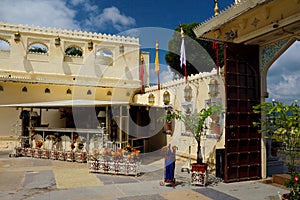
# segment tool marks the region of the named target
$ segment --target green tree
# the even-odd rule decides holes
[[[187,128],[193,133],[193,135],[197,142],[197,164],[202,164],[203,160],[201,150],[201,140],[203,133],[204,135],[204,130],[206,127],[206,119],[211,116],[215,114],[220,114],[222,110],[222,105],[220,104],[216,104],[208,108],[204,108],[199,111],[199,112],[191,114],[186,115],[182,113],[183,112],[177,110],[173,111],[167,113],[166,117],[166,121],[171,121],[169,120],[174,119],[182,121]]]
[[[65,55],[78,56],[82,56],[82,50],[78,47],[68,47],[65,52],[67,54]]]
[[[212,47],[212,42],[210,41],[199,39],[196,36],[193,31],[193,27],[194,28],[200,24],[195,22],[191,24],[182,24],[181,27],[177,27],[174,32],[173,38],[169,41],[168,46],[168,52],[165,57],[167,63],[173,70],[177,74],[184,75],[184,70],[180,66],[180,53],[181,45],[182,41],[180,32],[182,27],[184,33],[184,38],[186,55],[187,65],[187,71],[188,75],[194,74],[198,74],[199,72],[210,71],[217,65],[215,64],[216,58],[216,51]],[[218,44],[219,57],[218,55],[219,66],[223,66],[224,61],[223,56],[223,44]]]
[[[285,185],[290,188],[291,188],[290,199],[296,200],[300,199],[300,185],[299,181],[300,175],[297,171],[297,167],[296,162],[300,155],[300,116],[300,108],[297,102],[296,102],[291,105],[286,105],[281,102],[274,101],[273,103],[263,102],[255,106],[254,107],[254,113],[262,114],[263,117],[257,122],[252,123],[256,126],[260,126],[261,128],[260,133],[269,133],[270,137],[279,143],[281,147],[281,151],[287,156],[287,165],[288,165],[291,178],[290,180],[286,181]]]
[[[33,47],[29,49],[29,52],[38,53],[47,53],[47,49],[39,47]]]

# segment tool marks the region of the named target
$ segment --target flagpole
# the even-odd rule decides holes
[[[142,93],[143,95],[145,91],[144,80],[144,59],[142,55],[141,56],[141,66],[142,64],[140,74],[140,79],[142,83]]]
[[[215,64],[216,62],[217,75],[219,75],[219,65],[218,56],[219,58],[218,51],[218,42],[213,42],[213,48],[216,52],[216,60]]]
[[[159,63],[158,50],[159,49],[158,46],[159,48],[158,41],[157,39],[156,41],[156,51],[155,66],[155,71],[158,77],[158,90],[160,90],[160,82],[159,71],[160,71],[159,67]]]

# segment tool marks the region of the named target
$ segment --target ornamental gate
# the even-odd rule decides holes
[[[257,179],[261,179],[261,138],[257,128],[252,125],[253,121],[257,120],[259,116],[253,113],[252,106],[256,105],[260,103],[260,90],[259,67],[259,46],[254,46],[229,43],[225,43],[225,47],[224,51],[225,57],[225,75],[226,105],[225,140],[225,173],[224,182],[232,182],[246,180]]]

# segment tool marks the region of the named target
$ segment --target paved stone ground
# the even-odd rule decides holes
[[[234,200],[238,199],[249,200],[277,199],[277,192],[286,193],[286,189],[269,184],[265,184],[260,181],[251,181],[226,184],[212,175],[209,178],[209,185],[205,187],[201,186],[195,186],[190,184],[190,175],[186,172],[181,172],[181,168],[185,163],[180,160],[176,160],[176,170],[175,174],[176,182],[176,187],[174,188],[166,184],[161,187],[160,183],[163,179],[163,159],[158,159],[152,158],[143,163],[142,169],[143,173],[139,176],[129,176],[89,173],[87,163],[82,163],[48,160],[29,158],[8,158],[8,153],[1,151],[0,156],[0,200],[24,200],[29,199],[46,200],[59,199],[69,200],[101,199],[138,200],[142,199],[161,200],[169,200],[183,199],[196,200],[200,199],[207,200],[211,199]]]

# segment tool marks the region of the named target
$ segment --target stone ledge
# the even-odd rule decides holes
[[[290,175],[288,174],[276,174],[272,175],[272,183],[284,186],[285,181],[290,179]]]

